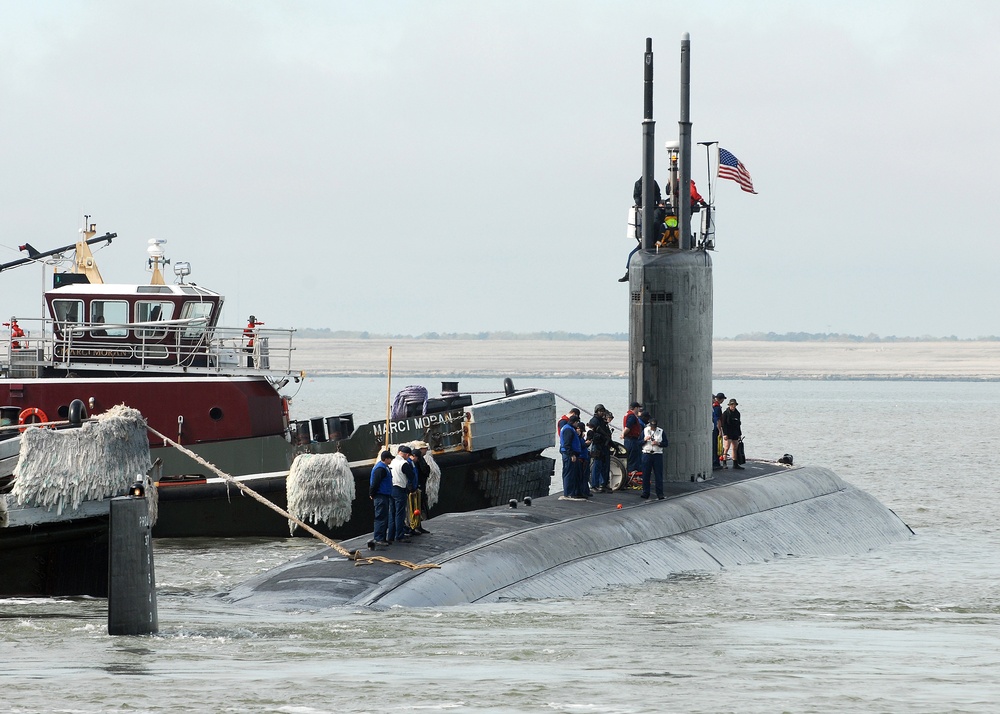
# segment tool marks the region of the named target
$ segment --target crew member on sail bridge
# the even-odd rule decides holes
[[[25,337],[24,331],[19,326],[16,318],[12,317],[9,323],[2,323],[6,326],[9,326],[11,335],[11,349],[20,349],[21,345],[17,338]]]
[[[250,315],[248,319],[248,324],[243,332],[243,336],[246,341],[246,345],[245,350],[248,354],[248,367],[254,367],[254,360],[253,356],[256,332],[256,327],[265,323],[257,321],[254,315]]]

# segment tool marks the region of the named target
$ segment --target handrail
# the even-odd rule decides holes
[[[194,372],[221,375],[266,375],[273,379],[298,373],[291,366],[294,329],[254,328],[252,348],[245,328],[208,327],[204,318],[134,323],[69,323],[48,318],[19,320],[26,334],[22,337],[0,336],[0,353],[6,356],[6,366],[47,367],[65,370]],[[21,345],[19,349],[12,348],[15,341]]]

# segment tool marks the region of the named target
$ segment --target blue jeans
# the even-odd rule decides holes
[[[575,497],[578,495],[577,490],[577,465],[572,459],[571,455],[563,453],[562,456],[562,470],[563,492],[564,496],[571,497]]]
[[[606,452],[603,457],[597,456],[592,457],[590,484],[593,489],[609,486],[609,480],[610,461]]]
[[[406,526],[405,522],[406,512],[407,491],[404,487],[392,486],[392,507],[388,530],[388,540],[399,540],[406,532]]]
[[[663,474],[663,453],[643,453],[643,469],[644,477],[642,495],[644,499],[650,496],[651,479],[655,479],[656,496],[661,499],[664,495]]]
[[[626,271],[629,272],[631,258],[641,247],[641,241],[632,250],[628,255],[626,262]]]
[[[374,524],[373,539],[376,541],[386,541],[392,500],[391,496],[384,494],[375,494],[373,498],[374,514]]]

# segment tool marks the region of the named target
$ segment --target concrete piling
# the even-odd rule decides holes
[[[158,632],[158,620],[150,519],[146,499],[141,497],[127,496],[112,499],[110,506],[109,556],[108,631],[109,635],[135,635],[152,634]]]

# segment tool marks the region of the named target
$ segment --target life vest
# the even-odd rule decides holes
[[[677,247],[679,238],[679,225],[677,216],[671,213],[664,216],[663,232],[657,244],[659,246],[664,246]]]
[[[565,414],[558,420],[557,425],[557,436],[559,435],[563,427],[564,426],[569,423],[570,416],[569,414]]]
[[[704,200],[698,191],[695,184],[694,180],[691,180],[690,185],[691,190],[690,192],[690,196],[692,204],[693,205],[697,203],[703,202]]]
[[[623,432],[625,437],[628,438],[636,439],[640,437],[642,433],[642,427],[641,422],[636,414],[630,410],[623,418]],[[636,422],[634,426],[630,428],[627,424],[629,416],[635,417]]]

